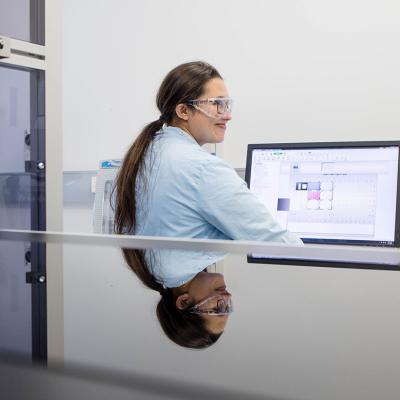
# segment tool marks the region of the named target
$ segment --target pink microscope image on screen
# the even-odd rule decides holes
[[[299,194],[299,197],[306,197],[302,202],[306,202],[306,208],[316,210],[320,209],[325,210],[332,210],[333,188],[333,181],[312,181],[310,182],[296,182],[296,190],[301,191]]]

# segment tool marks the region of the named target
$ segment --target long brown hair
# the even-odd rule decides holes
[[[114,229],[117,234],[130,233],[134,233],[136,228],[136,186],[138,178],[143,179],[144,175],[145,156],[156,134],[162,127],[164,123],[170,124],[176,115],[175,109],[178,104],[184,103],[197,98],[202,95],[205,85],[210,79],[217,78],[221,78],[221,76],[215,68],[209,64],[201,61],[197,61],[179,65],[169,72],[162,82],[157,94],[156,100],[156,104],[161,114],[159,119],[148,124],[136,138],[124,157],[123,162],[118,174],[116,182],[115,211]]]

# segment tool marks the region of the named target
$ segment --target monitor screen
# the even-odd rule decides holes
[[[398,206],[399,149],[400,142],[385,142],[311,143],[261,144],[248,146],[246,170],[246,181],[250,190],[258,196],[281,226],[299,235],[305,243],[322,243],[383,246],[397,246],[399,241],[397,232]]]

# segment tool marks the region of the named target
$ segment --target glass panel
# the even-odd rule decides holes
[[[0,332],[1,342],[0,347],[4,350],[13,351],[30,355],[32,350],[32,332],[31,309],[31,291],[29,286],[25,282],[25,273],[29,271],[30,267],[25,260],[25,252],[26,244],[19,242],[8,242],[0,241],[0,248]]]
[[[386,271],[348,270],[254,264],[247,264],[246,254],[229,254],[215,267],[220,275],[206,276],[197,282],[198,302],[218,290],[227,291],[232,295],[233,313],[228,316],[209,316],[210,328],[223,333],[211,346],[214,339],[195,323],[186,324],[174,318],[174,301],[157,315],[156,308],[162,297],[157,291],[146,288],[126,265],[120,249],[95,246],[64,245],[64,287],[65,359],[67,364],[80,363],[133,373],[137,372],[162,378],[239,392],[281,398],[304,399],[365,398],[365,393],[369,393],[371,399],[393,396],[400,388],[397,373],[390,374],[386,371],[400,371],[400,352],[397,345],[400,328],[400,320],[396,317],[399,294],[400,274]],[[189,346],[205,347],[195,351]],[[191,254],[187,253],[187,260],[191,260]],[[163,330],[170,330],[169,337]],[[182,263],[175,268],[184,268]]]
[[[44,172],[33,168],[38,160],[42,160],[44,145],[44,114],[43,73],[4,67],[0,67],[0,148],[0,229],[43,229],[45,222],[43,217],[44,211]],[[39,314],[32,318],[32,310],[37,312],[39,291],[26,282],[26,273],[45,269],[44,245],[16,242],[12,243],[0,242],[0,296],[1,334],[6,348],[30,355],[36,351],[36,342],[32,344],[32,337],[37,338]]]
[[[44,45],[44,0],[0,0],[0,35],[7,36],[12,38],[30,42],[37,44]]]
[[[31,108],[30,104],[31,96],[31,72],[25,71],[10,68],[0,67],[0,86],[2,89],[0,93],[0,107],[1,111],[0,118],[0,127],[1,131],[0,140],[0,170],[2,173],[6,172],[21,173],[25,172],[25,161],[30,160],[30,148],[27,144],[25,137],[30,133],[31,127]]]
[[[248,398],[253,395],[292,399],[381,398],[396,398],[399,391],[400,352],[397,345],[400,329],[397,308],[400,298],[400,274],[392,271],[327,268],[315,268],[282,265],[248,264],[246,253],[228,254],[214,265],[197,273],[174,293],[146,288],[131,269],[138,266],[137,252],[130,250],[124,261],[121,249],[104,245],[63,244],[63,298],[58,299],[64,312],[64,355],[66,368],[101,368],[104,375],[123,376],[128,380],[136,374],[153,378],[152,390],[160,390],[164,382],[177,382],[195,390],[202,386],[209,390],[218,389]],[[199,252],[194,247],[189,251],[167,249],[172,259],[180,260],[173,272],[184,275],[187,266]],[[216,295],[224,298],[225,308],[206,299]],[[194,307],[189,311],[193,304],[203,302],[207,307]],[[201,251],[203,255],[214,257],[215,252]],[[48,272],[60,265],[48,265]],[[204,311],[218,312],[219,316]]]

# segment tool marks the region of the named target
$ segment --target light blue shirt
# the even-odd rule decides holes
[[[145,157],[144,181],[139,178],[137,182],[137,228],[135,233],[139,235],[213,239],[257,240],[301,244],[301,240],[295,235],[281,228],[258,198],[248,190],[247,185],[227,163],[203,149],[191,136],[179,128],[165,126],[158,133]],[[154,258],[151,262],[155,278],[167,287],[177,287],[188,281],[204,268],[222,258],[225,254],[196,251],[187,252],[171,250],[154,251]]]

